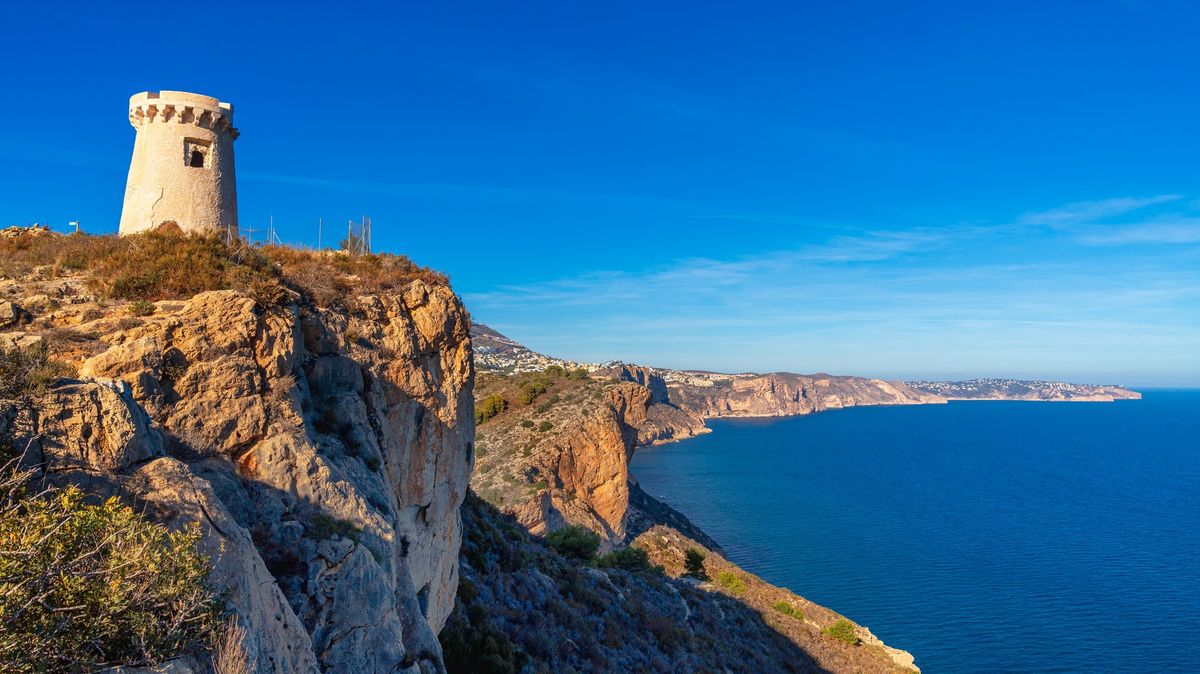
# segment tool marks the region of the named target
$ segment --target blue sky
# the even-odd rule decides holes
[[[3,104],[0,108],[0,224],[80,219],[89,231],[115,231],[134,134],[124,117],[128,95],[147,89],[185,89],[234,102],[241,221],[261,228],[271,215],[285,240],[315,244],[317,218],[336,224],[367,213],[375,219],[375,245],[446,271],[476,317],[537,349],[568,357],[711,369],[818,371],[891,377],[1020,376],[1151,385],[1200,385],[1200,40],[1200,7],[1188,2],[1098,0],[1094,2],[795,3],[471,3],[159,5],[9,3],[0,9]]]

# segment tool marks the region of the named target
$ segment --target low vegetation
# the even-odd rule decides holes
[[[857,645],[860,641],[853,623],[845,619],[839,619],[823,630],[824,633],[842,642],[852,645]]]
[[[547,535],[546,540],[547,544],[554,550],[565,557],[583,561],[589,561],[594,557],[600,543],[599,535],[585,527],[572,525],[554,531]]]
[[[277,304],[287,296],[287,287],[320,307],[340,306],[352,295],[373,294],[402,289],[417,278],[435,286],[449,283],[444,275],[416,265],[404,255],[353,255],[329,251],[316,251],[280,246],[252,246],[241,242],[228,243],[220,236],[184,235],[177,227],[123,237],[76,234],[68,236],[17,236],[0,240],[0,276],[20,277],[40,268],[51,277],[70,272],[86,272],[90,289],[104,298],[149,301],[189,298],[203,291],[234,289],[244,291],[265,306]]]
[[[0,625],[0,669],[6,672],[92,671],[112,664],[138,666],[158,663],[186,652],[197,652],[209,647],[223,623],[224,602],[205,582],[210,569],[208,559],[195,549],[201,533],[195,527],[178,533],[146,521],[114,498],[96,506],[85,502],[83,493],[75,487],[29,495],[23,486],[27,478],[13,469],[9,462],[0,481]]]
[[[650,563],[648,553],[643,549],[635,547],[626,547],[600,556],[595,559],[594,565],[598,568],[616,568],[631,572],[654,573],[663,574],[663,569]]]
[[[772,608],[779,613],[788,616],[801,620],[804,620],[804,614],[802,609],[795,607],[789,602],[781,600],[773,604]]]
[[[685,552],[684,569],[684,576],[691,577],[701,581],[707,581],[709,578],[704,565],[705,554],[701,551],[695,548],[690,548]]]
[[[477,405],[475,414],[476,424],[481,424],[501,413],[507,408],[508,402],[502,395],[491,395],[486,398]]]
[[[17,347],[9,349],[0,347],[0,399],[14,399],[40,396],[48,387],[61,378],[72,374],[71,367],[50,358],[45,342],[37,345],[24,348]]]
[[[156,308],[154,304],[147,300],[137,300],[130,305],[128,310],[131,315],[137,317],[143,317],[151,315],[155,312]]]
[[[735,595],[743,595],[747,589],[747,584],[743,579],[733,572],[729,571],[721,571],[717,577],[717,584]]]
[[[318,512],[311,519],[306,529],[307,536],[316,540],[325,540],[338,536],[359,542],[361,535],[361,529],[349,521],[333,517],[322,512]]]

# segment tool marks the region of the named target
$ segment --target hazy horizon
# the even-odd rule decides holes
[[[1191,85],[1200,49],[1192,34],[1200,9],[1186,2],[1111,2],[1091,4],[927,3],[903,7],[866,2],[810,7],[774,1],[724,8],[681,3],[612,3],[596,8],[533,2],[517,8],[480,3],[323,9],[282,3],[239,7],[237,17],[191,36],[194,8],[165,5],[148,12],[69,4],[52,10],[15,5],[0,10],[6,25],[23,27],[0,47],[11,104],[0,108],[0,225],[80,220],[91,233],[116,231],[134,133],[126,119],[126,99],[137,91],[181,88],[234,103],[240,223],[261,232],[271,217],[284,241],[314,245],[321,217],[327,246],[350,218],[373,217],[376,247],[445,271],[477,319],[542,353],[587,361],[621,360],[688,370],[828,372],[895,379],[1001,377],[1160,387],[1200,387],[1200,92]]]

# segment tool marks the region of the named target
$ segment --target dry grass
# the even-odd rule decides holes
[[[262,254],[276,264],[289,284],[302,292],[320,306],[336,306],[351,294],[380,294],[403,289],[416,279],[431,285],[448,285],[448,279],[444,274],[417,265],[404,255],[378,254],[353,256],[340,252],[304,250],[280,246],[265,246],[260,249]]]
[[[48,349],[44,343],[33,347],[6,349],[0,346],[0,399],[15,399],[25,397],[37,397],[43,393],[60,378],[73,374],[73,370],[65,364],[50,358]]]
[[[264,306],[273,306],[285,300],[288,287],[318,306],[339,306],[350,296],[401,290],[416,279],[439,286],[449,283],[443,274],[418,266],[404,256],[388,254],[353,256],[342,253],[306,250],[279,246],[251,246],[240,242],[231,244],[216,236],[185,235],[180,232],[165,230],[121,237],[75,234],[68,236],[22,236],[0,239],[0,277],[19,278],[40,269],[52,278],[66,273],[87,272],[90,290],[109,299],[146,300],[187,299],[203,291],[233,289],[245,291]]]
[[[217,674],[249,674],[255,670],[256,662],[252,662],[245,648],[246,631],[234,618],[230,618],[221,632],[217,636],[210,657],[213,670]]]

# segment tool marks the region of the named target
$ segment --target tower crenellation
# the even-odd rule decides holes
[[[172,222],[186,232],[219,233],[232,237],[237,235],[237,210],[233,144],[240,134],[233,124],[233,106],[214,97],[178,91],[136,93],[129,100],[129,122],[137,132],[130,168],[119,232],[125,234],[153,229]]]

